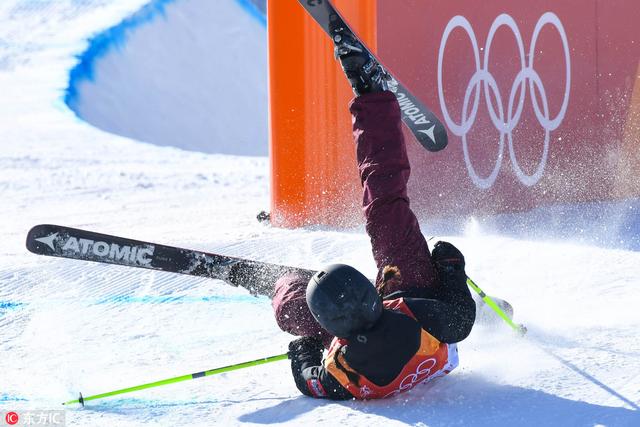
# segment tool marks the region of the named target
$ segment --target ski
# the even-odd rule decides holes
[[[245,259],[131,239],[58,225],[43,224],[34,226],[28,233],[25,245],[30,252],[41,255],[139,268],[175,273],[221,280],[235,286],[239,286],[248,290],[254,295],[273,296],[273,285],[283,274],[294,273],[306,275],[310,278],[316,271],[306,269]],[[474,297],[477,307],[479,323],[493,323],[497,318],[496,313],[511,326],[523,335],[527,329],[512,322],[513,308],[507,301],[489,297],[469,278],[466,283],[474,289],[479,296]]]
[[[26,247],[30,252],[41,255],[127,266],[222,280],[232,285],[246,288],[254,295],[272,296],[274,283],[283,274],[291,272],[301,272],[311,276],[314,272],[310,270],[256,261],[141,241],[57,225],[42,224],[34,226],[27,234]]]
[[[334,7],[329,0],[298,0],[299,2],[330,37],[333,39],[334,28],[347,29],[365,48],[369,54],[375,58],[391,76],[388,88],[397,96],[402,112],[402,119],[418,141],[426,150],[433,152],[439,151],[447,147],[448,139],[446,129],[442,123],[429,108],[428,108],[403,85],[365,45],[352,30]]]

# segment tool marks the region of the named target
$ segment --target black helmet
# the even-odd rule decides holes
[[[361,273],[352,267],[340,264],[334,264],[326,267],[316,273],[309,282],[306,293],[306,300],[310,310],[314,317],[322,327],[334,336],[345,338],[354,334],[367,329],[377,321],[382,312],[382,303],[381,299],[372,283]]]

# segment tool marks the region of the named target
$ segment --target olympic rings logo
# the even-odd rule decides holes
[[[439,49],[438,62],[438,89],[440,105],[446,124],[453,133],[462,138],[464,158],[470,177],[475,185],[483,189],[489,188],[494,184],[502,163],[505,137],[507,137],[510,159],[519,181],[526,186],[532,186],[540,180],[546,166],[551,132],[558,128],[565,116],[569,100],[571,77],[570,50],[565,30],[559,18],[553,12],[547,12],[540,17],[533,32],[528,54],[528,63],[522,37],[519,29],[513,18],[507,14],[500,14],[491,25],[484,50],[484,55],[481,63],[477,38],[471,25],[465,17],[458,15],[451,19],[445,28]],[[466,32],[472,45],[475,64],[475,71],[466,88],[462,107],[461,122],[457,124],[451,117],[444,97],[443,78],[443,57],[450,34],[459,27]],[[549,105],[545,88],[540,76],[534,68],[536,45],[541,31],[545,25],[553,25],[560,37],[565,57],[566,80],[563,101],[560,109],[555,117],[550,118]],[[500,134],[497,160],[491,173],[485,177],[479,176],[470,159],[468,147],[467,136],[475,122],[479,106],[481,85],[483,89],[489,115],[493,124]],[[516,157],[513,145],[513,130],[519,125],[525,102],[527,81],[529,85],[529,92],[536,118],[545,131],[544,146],[541,159],[535,171],[530,176],[522,170]],[[488,69],[492,43],[497,30],[503,26],[509,27],[517,43],[521,69],[514,80],[509,95],[506,115],[503,106],[503,98],[495,78]],[[490,91],[497,101],[497,111],[491,103]],[[536,97],[536,88],[540,96],[542,107]],[[472,95],[474,100],[468,112]],[[516,101],[517,92],[521,93]]]
[[[397,389],[388,394],[384,396],[386,398],[407,390],[412,388],[416,385],[428,379],[431,374],[431,370],[437,365],[437,360],[434,358],[429,358],[420,363],[417,367],[415,372],[409,374],[402,379]]]

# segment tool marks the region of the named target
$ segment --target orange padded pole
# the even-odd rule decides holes
[[[337,61],[333,58],[333,46],[329,38],[296,0],[269,0],[268,6],[270,156],[271,166],[271,221],[275,226],[296,227],[311,224],[350,225],[359,221],[360,186],[355,161],[355,151],[351,134],[351,118],[347,106],[353,95]],[[376,0],[338,0],[333,3],[352,27],[371,49],[376,49]]]

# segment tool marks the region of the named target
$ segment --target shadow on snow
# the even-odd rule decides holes
[[[505,385],[495,384],[476,376],[474,377],[460,377],[452,381],[445,378],[431,384],[420,386],[416,389],[388,400],[334,402],[317,400],[303,396],[281,402],[274,406],[261,409],[240,417],[238,421],[262,424],[273,424],[286,422],[311,411],[321,411],[323,406],[332,405],[340,405],[355,411],[383,417],[410,424],[423,423],[432,426],[465,425],[516,425],[520,426],[595,425],[635,426],[640,425],[640,412],[620,407],[612,407],[571,400],[537,390]]]

